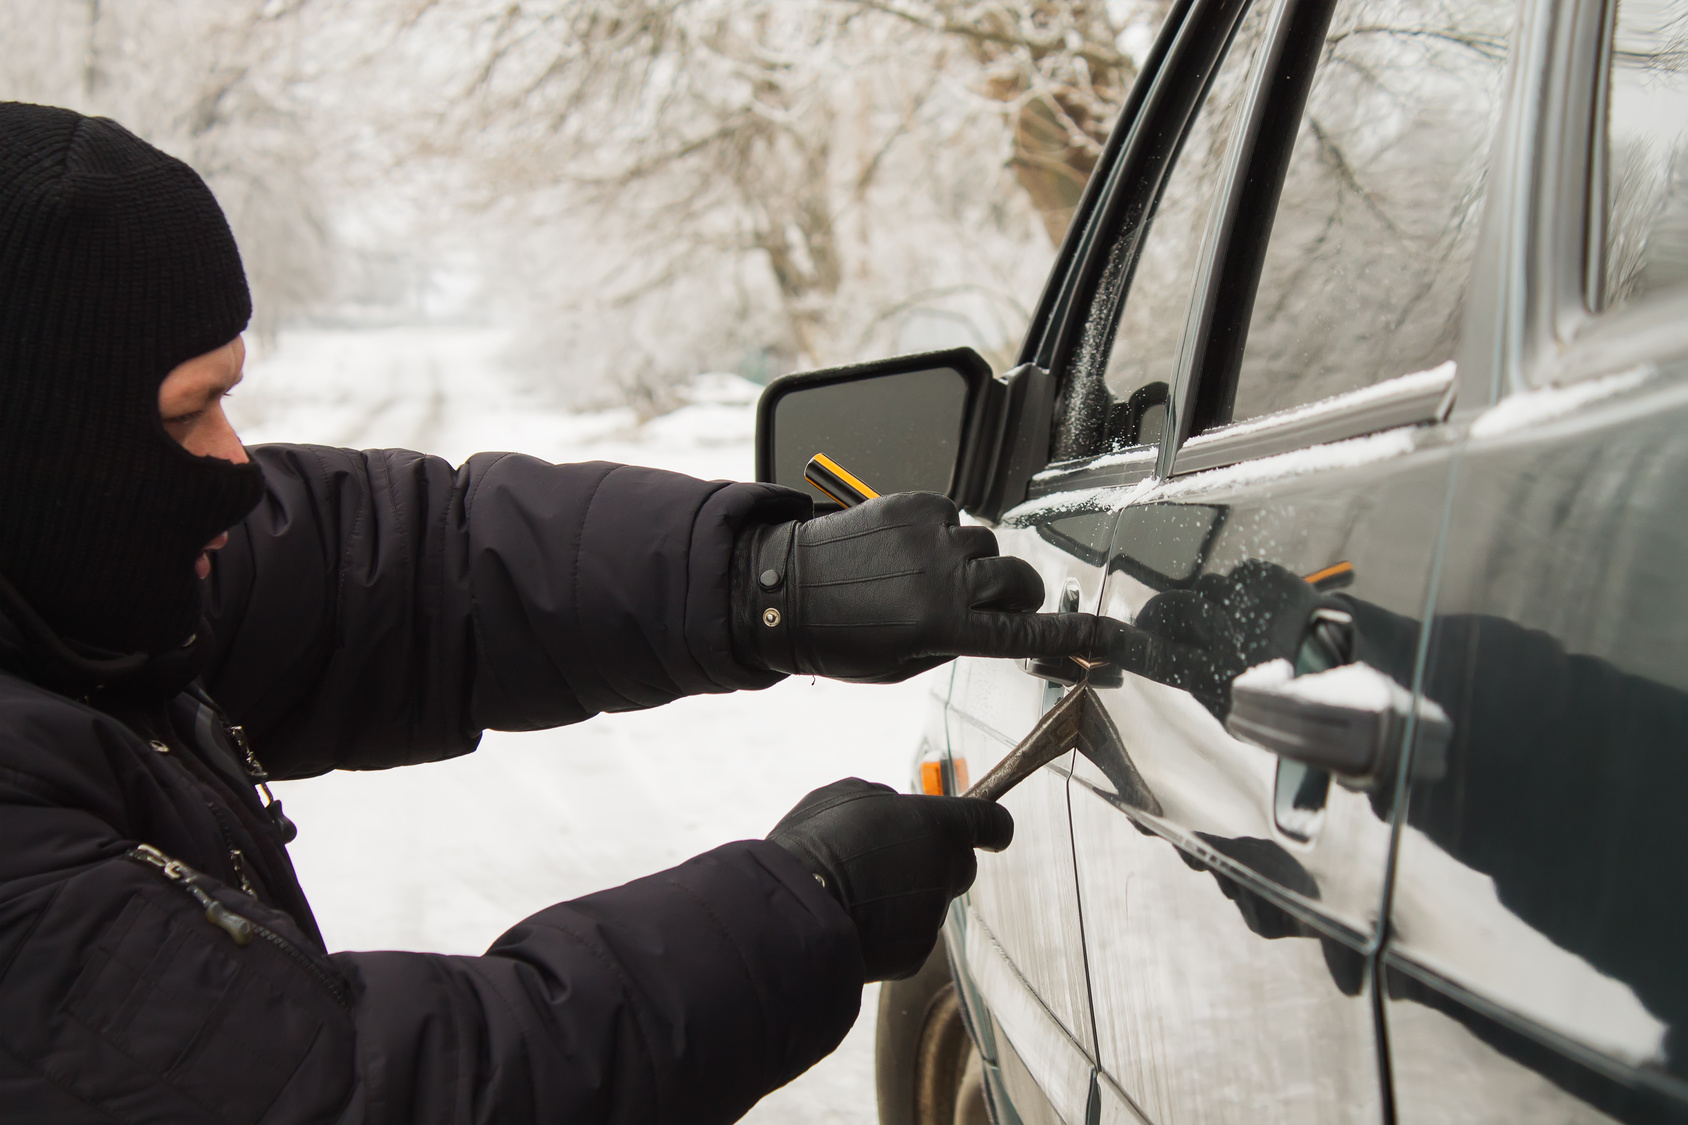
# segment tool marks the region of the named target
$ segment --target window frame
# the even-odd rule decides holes
[[[1086,226],[1061,285],[1061,315],[1050,322],[1034,361],[1056,376],[1055,427],[1060,427],[1074,379],[1090,372],[1080,366],[1084,331],[1117,241],[1131,238],[1124,292],[1128,292],[1147,225],[1138,220],[1157,203],[1175,158],[1221,58],[1250,3],[1294,4],[1298,0],[1192,0],[1175,27],[1170,16],[1157,43],[1158,65],[1152,76],[1146,71],[1133,94],[1115,129],[1119,149],[1098,192],[1099,201]],[[1080,467],[1106,454],[1089,454],[1063,462],[1052,462],[1046,473]],[[1198,261],[1198,291],[1207,273],[1205,261]],[[1255,91],[1252,83],[1246,96],[1252,101]],[[1169,401],[1169,433],[1173,404]]]
[[[1531,189],[1522,226],[1527,229],[1519,350],[1509,378],[1497,391],[1497,397],[1563,379],[1558,360],[1565,346],[1606,317],[1603,309],[1606,81],[1617,3],[1613,0],[1573,0],[1555,9],[1542,33],[1535,64],[1542,68],[1531,107],[1537,120],[1534,138],[1518,147],[1516,159],[1526,164]]]
[[[1545,99],[1544,161],[1553,161],[1557,175],[1542,184],[1536,204],[1544,218],[1538,224],[1535,281],[1540,342],[1523,368],[1516,390],[1572,383],[1678,351],[1685,335],[1683,310],[1688,309],[1688,287],[1612,309],[1605,302],[1605,229],[1607,198],[1607,133],[1610,85],[1608,81],[1619,0],[1576,0],[1562,13],[1564,46],[1555,73],[1562,91],[1557,99]]]
[[[1571,210],[1568,204],[1580,202],[1583,215],[1582,278],[1582,311],[1593,317],[1605,312],[1605,243],[1609,180],[1607,129],[1609,118],[1610,72],[1619,0],[1602,0],[1599,32],[1593,55],[1594,66],[1588,93],[1587,135],[1583,150],[1583,188],[1580,201],[1573,193],[1560,201],[1561,208]],[[1566,309],[1562,318],[1574,332],[1578,325],[1574,306]],[[1565,173],[1573,177],[1577,170],[1575,161],[1567,154]]]
[[[1474,412],[1510,394],[1597,377],[1677,351],[1684,337],[1688,289],[1613,310],[1603,309],[1607,68],[1615,30],[1616,0],[1573,0],[1542,10],[1526,3],[1519,33],[1519,69],[1534,68],[1535,78],[1515,81],[1518,103],[1506,142],[1518,166],[1516,189],[1492,221],[1509,291],[1497,295],[1493,332],[1494,376],[1489,395],[1472,394],[1456,413]]]
[[[1496,367],[1516,369],[1517,362],[1494,362],[1529,332],[1511,324],[1521,295],[1542,291],[1498,284],[1492,295],[1478,285],[1485,266],[1476,264],[1456,358],[1458,375],[1434,385],[1420,378],[1410,387],[1376,394],[1394,379],[1328,399],[1312,419],[1306,403],[1232,426],[1213,424],[1228,413],[1278,195],[1337,0],[1282,0],[1257,65],[1218,212],[1202,246],[1196,285],[1168,403],[1168,421],[1159,446],[1051,463],[1030,482],[1029,498],[1081,487],[1132,483],[1152,475],[1163,479],[1394,428],[1447,421],[1457,406],[1486,407],[1491,387]],[[1146,159],[1136,135],[1166,124],[1167,107],[1150,90],[1134,119],[1119,124],[1133,135],[1110,170],[1106,196],[1088,222],[1082,254],[1070,264],[1056,343],[1038,354],[1058,380],[1057,411],[1062,410],[1083,330],[1122,211],[1164,186],[1171,162],[1163,162],[1149,183],[1132,161]],[[1519,247],[1525,241],[1492,230],[1520,218],[1510,178],[1529,147],[1519,133],[1539,121],[1529,75],[1561,73],[1553,67],[1541,72],[1536,39],[1567,19],[1580,32],[1591,7],[1603,19],[1607,0],[1575,0],[1561,19],[1525,0],[1512,32],[1500,121],[1490,147],[1492,187],[1479,222],[1477,263],[1493,248]],[[1559,160],[1556,186],[1589,185],[1586,160],[1568,168]],[[1584,235],[1579,231],[1569,255],[1576,263],[1574,293],[1583,307]],[[1181,144],[1206,85],[1181,104],[1177,138]],[[1169,49],[1156,76],[1157,89],[1186,58]],[[1188,11],[1180,35],[1214,6],[1197,0]],[[1563,231],[1553,231],[1554,247],[1563,252]],[[1567,84],[1548,82],[1562,97]]]
[[[1085,186],[1047,278],[1015,366],[1034,365],[1046,371],[1054,371],[1054,349],[1062,327],[1071,315],[1080,263],[1087,258],[1099,224],[1095,220],[1096,213],[1107,206],[1103,199],[1112,189],[1124,146],[1148,96],[1165,69],[1167,58],[1182,26],[1201,0],[1174,0],[1116,119],[1094,171]]]

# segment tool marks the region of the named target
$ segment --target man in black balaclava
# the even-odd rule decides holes
[[[217,203],[196,174],[103,121],[79,121],[65,113],[9,106],[0,137],[6,187],[0,201],[0,362],[5,406],[0,411],[0,465],[5,475],[0,515],[0,592],[8,612],[31,624],[38,616],[89,652],[171,654],[198,633],[201,593],[193,562],[213,536],[238,522],[262,495],[262,476],[253,464],[189,455],[160,428],[159,387],[164,375],[188,360],[231,344],[252,312],[239,256]]]
[[[294,833],[264,779],[434,761],[473,750],[483,729],[538,729],[703,692],[765,687],[792,671],[889,682],[961,654],[1020,657],[1088,651],[1096,624],[1088,615],[1037,615],[1042,583],[940,497],[908,493],[817,519],[797,493],[608,464],[554,465],[513,454],[480,454],[459,467],[412,452],[240,446],[219,405],[239,376],[250,304],[236,244],[210,192],[191,170],[109,122],[54,108],[0,103],[0,1101],[6,1121],[730,1120],[833,1049],[856,1017],[862,982],[910,975],[925,960],[949,901],[973,880],[975,847],[1007,847],[1013,824],[1001,807],[967,799],[904,795],[851,778],[809,794],[762,840],[728,844],[647,879],[551,907],[514,926],[481,957],[327,952],[283,846]]]

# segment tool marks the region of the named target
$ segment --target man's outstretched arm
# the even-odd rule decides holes
[[[727,844],[653,876],[547,908],[516,925],[479,957],[400,952],[326,954],[289,915],[141,843],[145,832],[116,791],[88,785],[126,735],[102,719],[87,720],[15,695],[7,701],[42,729],[59,732],[51,755],[33,754],[35,773],[0,769],[0,909],[6,917],[0,1069],[8,1093],[2,1117],[21,1121],[334,1121],[386,1125],[528,1121],[730,1121],[833,1049],[856,1019],[864,973],[864,954],[851,916],[785,848],[765,840]],[[118,756],[134,787],[167,783],[172,774]]]
[[[897,680],[957,655],[1012,657],[1088,652],[1097,620],[1087,614],[1033,614],[1043,597],[1042,581],[1025,561],[999,555],[989,530],[958,525],[955,507],[940,495],[904,493],[816,519],[802,495],[772,485],[707,482],[659,470],[602,463],[556,465],[515,454],[480,454],[458,467],[411,452],[269,446],[252,451],[264,473],[267,495],[218,555],[212,590],[213,629],[218,648],[207,686],[249,733],[265,765],[277,776],[303,776],[335,768],[376,768],[449,757],[473,749],[482,729],[537,729],[581,720],[597,713],[655,706],[688,694],[766,687],[791,671],[863,680]]]
[[[747,521],[806,513],[806,500],[771,486],[708,482],[657,470],[601,463],[557,465],[515,454],[480,454],[456,468],[442,459],[408,452],[269,445],[251,451],[265,473],[266,497],[217,556],[210,612],[218,648],[207,686],[249,733],[268,770],[279,776],[304,776],[335,768],[376,768],[451,757],[474,749],[482,729],[533,729],[580,721],[596,713],[654,706],[687,694],[769,686],[781,677],[736,662],[728,639],[729,567],[734,536]]]

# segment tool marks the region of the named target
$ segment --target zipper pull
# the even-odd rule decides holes
[[[225,723],[225,731],[243,755],[246,771],[263,798],[264,805],[282,838],[283,843],[290,843],[298,836],[298,827],[285,815],[280,801],[275,797],[267,785],[268,775],[257,758],[241,725]]]
[[[239,878],[242,892],[253,898],[258,898],[256,889],[249,877],[247,870],[243,852],[238,848],[231,845],[228,849],[231,864]]]
[[[157,869],[169,881],[183,887],[204,909],[204,915],[208,921],[225,931],[236,945],[244,947],[251,942],[255,928],[250,921],[228,909],[197,885],[198,873],[181,862],[170,857],[150,845],[138,844],[127,853],[129,857]]]
[[[191,888],[197,892],[196,898],[202,897],[207,900],[205,915],[208,921],[222,929],[228,934],[235,945],[243,947],[250,944],[253,936],[253,926],[248,920],[234,913],[196,888]]]
[[[129,857],[144,863],[157,869],[170,881],[180,883],[186,880],[189,869],[178,861],[166,855],[151,845],[142,843],[137,845],[127,853]]]
[[[242,725],[224,723],[225,731],[244,756],[246,770],[256,785],[264,786],[268,779],[268,775],[256,757]]]

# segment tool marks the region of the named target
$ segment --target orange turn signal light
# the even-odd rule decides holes
[[[921,791],[929,795],[944,795],[950,792],[945,785],[944,770],[942,761],[925,761],[920,764]],[[966,760],[958,758],[951,761],[951,769],[955,784],[955,792],[964,792],[971,786]]]
[[[938,761],[926,761],[921,763],[920,770],[922,792],[929,795],[944,795],[945,791],[942,767],[942,763]]]

